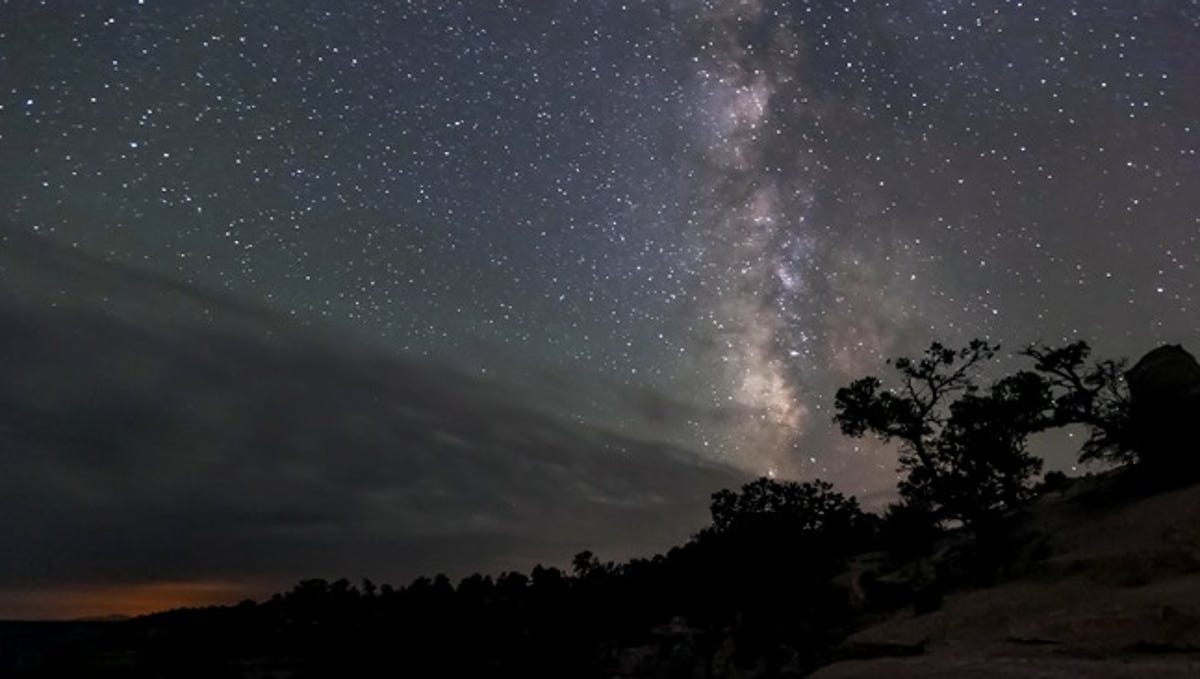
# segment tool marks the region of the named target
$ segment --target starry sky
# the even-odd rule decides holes
[[[954,344],[982,336],[1006,345],[1088,339],[1103,356],[1137,356],[1163,341],[1195,346],[1200,332],[1200,68],[1200,4],[1192,0],[923,0],[912,2],[833,0],[602,0],[339,2],[311,0],[133,0],[86,2],[0,1],[0,209],[7,224],[102,260],[253,304],[418,365],[441,365],[471,379],[514,389],[532,410],[639,441],[657,441],[743,473],[830,478],[850,493],[882,493],[895,482],[893,453],[835,435],[830,407],[837,388],[937,339]]]

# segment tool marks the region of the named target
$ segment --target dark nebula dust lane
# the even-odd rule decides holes
[[[46,473],[48,495],[10,502],[32,532],[98,504],[118,520],[127,510],[103,486],[129,460],[88,454],[79,440],[152,445],[162,471],[135,476],[159,502],[191,494],[241,521],[289,514],[307,480],[281,486],[281,507],[243,507],[200,486],[214,477],[184,473],[251,446],[269,450],[254,463],[322,477],[326,455],[357,455],[368,471],[314,501],[319,510],[350,493],[354,509],[305,518],[303,535],[386,524],[407,540],[406,516],[454,517],[497,537],[482,561],[563,550],[597,536],[626,553],[677,534],[703,511],[709,482],[765,474],[831,480],[848,492],[875,497],[895,485],[895,451],[844,440],[830,424],[835,389],[937,339],[954,345],[981,336],[1013,348],[1032,341],[1089,340],[1103,356],[1138,356],[1162,341],[1193,344],[1200,333],[1200,158],[1200,11],[1195,2],[935,0],[906,3],[740,0],[340,3],[311,0],[115,0],[81,4],[12,0],[0,11],[0,234],[0,283],[28,325],[23,347],[51,365],[100,334],[121,357],[137,345],[163,360],[71,375],[8,361],[2,392],[26,418],[2,424],[10,479]],[[406,411],[400,385],[374,383],[361,394],[339,377],[301,380],[287,370],[361,374],[325,345],[306,364],[282,347],[308,331],[395,363],[400,384],[416,369],[435,371],[447,403],[506,402],[547,439],[538,445],[489,422],[433,442],[429,413]],[[647,535],[614,532],[612,516],[579,533],[520,517],[558,501],[520,483],[525,464],[540,469],[536,487],[598,487],[578,496],[652,515],[657,501],[691,503],[678,523],[646,519]],[[267,414],[242,417],[236,376],[260,372],[265,385],[245,412],[258,413],[294,380],[351,401],[334,435],[278,439]],[[226,338],[230,381],[155,381],[153,375],[196,370],[197,327]],[[61,476],[11,449],[18,444],[60,451],[67,469],[86,460],[87,473]],[[77,434],[27,429],[70,400]],[[367,479],[397,476],[424,487],[412,497],[368,489]],[[140,390],[154,394],[154,408],[136,422],[122,405]],[[381,454],[390,436],[418,440],[424,453]],[[383,566],[414,557],[345,546]],[[218,444],[203,443],[226,416],[242,423]],[[396,431],[352,422],[397,412]],[[44,255],[27,255],[31,233],[50,241]],[[428,568],[458,568],[469,559],[451,554]],[[1051,451],[1050,466],[1069,465],[1073,450]],[[151,572],[130,555],[127,580]],[[251,558],[248,573],[280,572]],[[502,482],[471,480],[483,468]],[[199,404],[184,389],[208,390]],[[59,309],[63,295],[85,300]],[[450,455],[463,440],[471,456]]]

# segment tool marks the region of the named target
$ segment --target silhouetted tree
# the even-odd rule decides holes
[[[827,578],[842,568],[848,555],[867,546],[871,525],[853,497],[848,498],[823,481],[795,482],[761,478],[743,486],[739,492],[724,490],[714,494],[711,505],[713,525],[699,533],[676,562],[692,563],[697,572],[723,573],[718,589],[709,588],[714,597],[724,597],[728,607],[744,609],[753,602],[760,614],[779,615],[774,605],[763,602],[762,597],[792,593],[798,596],[822,592]]]
[[[560,569],[552,567],[546,567],[539,564],[532,569],[530,576],[530,586],[537,595],[548,597],[557,597],[566,592],[568,582]]]
[[[950,406],[950,416],[945,423],[932,455],[934,467],[918,467],[900,484],[901,496],[921,499],[925,505],[945,507],[951,515],[977,528],[989,520],[1029,499],[1032,493],[1029,481],[1041,471],[1042,461],[1028,452],[1025,442],[1030,434],[1045,428],[1050,396],[1045,383],[1034,373],[1021,372],[996,382],[988,391],[965,393]]]
[[[864,377],[839,390],[835,397],[836,414],[834,419],[844,433],[853,437],[860,437],[871,431],[885,441],[897,439],[903,443],[901,464],[906,467],[934,466],[931,451],[947,418],[945,411],[952,396],[977,390],[974,373],[978,365],[993,358],[998,347],[975,339],[965,349],[955,350],[934,342],[920,359],[899,358],[889,361],[902,376],[901,387],[895,392],[881,389],[882,381],[875,377]]]
[[[1083,462],[1098,460],[1121,463],[1132,462],[1136,457],[1130,426],[1130,394],[1124,375],[1126,364],[1124,360],[1103,360],[1087,363],[1092,349],[1085,341],[1079,341],[1057,348],[1034,344],[1024,349],[1021,354],[1033,359],[1035,371],[1046,380],[1052,393],[1052,426],[1082,424],[1089,429],[1089,437],[1082,447],[1079,459]]]
[[[496,588],[497,592],[503,595],[513,597],[520,597],[528,586],[529,578],[523,574],[518,572],[504,572],[496,579]]]
[[[589,550],[585,550],[576,554],[572,559],[572,565],[573,573],[576,578],[586,578],[604,568],[601,563],[594,553]]]
[[[863,515],[855,499],[846,497],[834,490],[832,484],[819,480],[804,482],[780,481],[764,477],[744,485],[739,493],[725,489],[713,494],[710,508],[714,530],[720,532],[769,525],[793,532],[824,533],[847,535],[861,528]]]
[[[886,391],[880,379],[865,377],[836,392],[836,420],[845,434],[858,438],[869,432],[886,441],[899,440],[902,444],[899,462],[906,475],[899,487],[904,501],[931,509],[943,519],[957,519],[978,530],[983,524],[1028,498],[1031,478],[1041,470],[1041,461],[1026,450],[1027,435],[1045,428],[1052,397],[1045,381],[1035,373],[1023,372],[999,380],[984,390],[977,383],[979,367],[994,358],[999,347],[976,339],[965,348],[955,350],[935,342],[918,359],[900,358],[890,362],[900,374],[900,386]]]

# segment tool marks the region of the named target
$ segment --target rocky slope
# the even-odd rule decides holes
[[[1200,676],[1200,485],[1132,498],[1127,497],[1130,480],[1128,474],[1080,479],[1066,491],[1046,494],[1033,509],[1025,527],[1047,557],[1029,566],[1021,576],[990,587],[963,590],[946,595],[937,610],[919,616],[909,610],[869,625],[849,637],[840,650],[843,659],[820,669],[813,676],[822,679],[857,677],[1051,677]]]

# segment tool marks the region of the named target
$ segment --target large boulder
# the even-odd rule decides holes
[[[1172,471],[1200,472],[1200,455],[1196,449],[1200,444],[1200,363],[1180,345],[1165,345],[1149,352],[1126,373],[1131,399],[1131,415],[1132,441],[1141,460],[1149,465]]]

